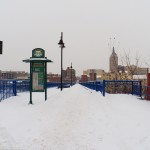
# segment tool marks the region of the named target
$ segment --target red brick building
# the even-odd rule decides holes
[[[81,82],[88,82],[88,76],[86,75],[81,75],[80,83]]]
[[[67,69],[62,71],[62,76],[63,82],[69,82],[69,84],[72,80],[72,82],[76,82],[76,74],[75,70],[69,67],[67,67]],[[48,74],[47,77],[48,82],[60,82],[61,80],[61,75],[57,74]]]

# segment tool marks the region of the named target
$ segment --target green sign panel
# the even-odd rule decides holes
[[[32,91],[35,92],[44,92],[44,63],[40,62],[33,62],[32,67]]]

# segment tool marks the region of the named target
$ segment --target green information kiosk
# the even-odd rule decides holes
[[[53,62],[50,60],[46,58],[48,57],[45,57],[45,51],[43,49],[39,48],[36,48],[32,50],[32,57],[30,57],[30,59],[23,60],[23,62],[30,63],[30,99],[29,104],[32,104],[32,92],[45,92],[45,100],[47,100],[47,62]]]

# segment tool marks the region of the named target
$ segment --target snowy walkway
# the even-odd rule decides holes
[[[150,102],[139,100],[135,97],[131,95],[107,95],[104,97],[98,92],[92,91],[77,84],[71,88],[65,89],[62,92],[58,89],[48,89],[48,100],[44,102],[44,93],[33,93],[33,101],[34,105],[28,105],[29,99],[29,93],[22,93],[16,97],[12,97],[0,103],[0,150],[150,150]]]

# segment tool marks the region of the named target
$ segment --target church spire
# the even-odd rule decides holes
[[[110,66],[110,72],[117,72],[118,68],[118,57],[116,53],[115,54],[115,49],[113,45],[112,53],[109,60]]]
[[[113,45],[113,51],[111,52],[115,53],[115,50]]]

